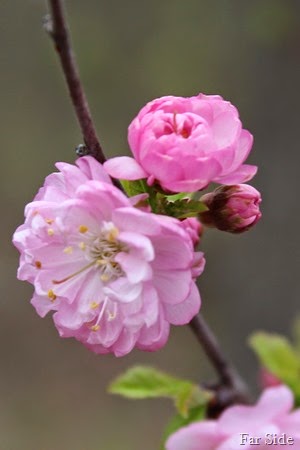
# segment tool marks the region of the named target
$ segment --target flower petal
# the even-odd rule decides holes
[[[136,160],[130,157],[125,156],[119,157],[112,158],[108,160],[104,163],[104,167],[108,174],[114,178],[128,180],[136,180],[146,178],[147,174],[144,169],[140,166]]]

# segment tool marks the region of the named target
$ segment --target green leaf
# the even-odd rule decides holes
[[[193,422],[200,421],[205,419],[206,409],[206,405],[201,405],[203,406],[198,406],[191,409],[187,417],[184,417],[177,413],[170,421],[165,429],[163,436],[163,443],[160,450],[165,450],[165,444],[169,436],[179,429]]]
[[[146,181],[146,179],[141,179],[132,181],[128,180],[120,180],[120,182],[124,190],[129,197],[130,197],[143,193],[147,193],[148,191],[148,187]]]
[[[183,416],[187,417],[190,408],[201,405],[205,405],[212,395],[206,391],[202,390],[196,385],[191,382],[174,377],[150,367],[137,366],[132,368],[112,382],[109,388],[109,392],[121,395],[128,398],[137,399],[154,398],[165,397],[173,399],[178,412]]]
[[[300,401],[300,356],[299,354],[285,337],[277,334],[272,334],[264,332],[256,332],[250,337],[249,342],[251,347],[258,356],[263,366],[291,388],[295,395],[297,405]]]
[[[300,353],[300,316],[298,315],[294,321],[293,324],[292,331],[294,340],[294,344],[296,351]]]
[[[292,378],[300,374],[300,361],[299,356],[285,337],[275,334],[271,334],[263,332],[258,332],[250,337],[250,345],[259,357],[264,366],[277,376],[282,379]]]

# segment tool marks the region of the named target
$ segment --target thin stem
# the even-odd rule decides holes
[[[218,413],[230,404],[238,402],[247,403],[249,402],[248,389],[238,373],[226,359],[216,337],[206,322],[201,314],[196,315],[190,323],[190,326],[206,354],[219,376],[219,384],[215,388],[217,395],[215,402],[214,409],[217,406]]]
[[[51,14],[45,22],[45,27],[51,36],[60,59],[69,92],[82,133],[85,144],[87,148],[87,153],[91,155],[102,164],[106,159],[98,139],[95,127],[93,123],[86,96],[80,80],[79,73],[72,47],[70,38],[62,0],[49,0],[49,5]]]

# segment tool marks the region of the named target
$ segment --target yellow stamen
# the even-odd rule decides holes
[[[90,308],[93,309],[97,309],[99,305],[100,304],[94,301],[90,303]]]
[[[49,298],[52,302],[56,300],[57,297],[54,293],[52,289],[51,288],[48,292],[48,296]]]
[[[43,264],[39,261],[37,261],[36,260],[35,265],[37,269],[41,269],[42,265]]]
[[[47,231],[47,232],[49,236],[53,236],[54,234],[54,230],[51,228],[50,227]]]
[[[114,242],[116,239],[119,233],[119,230],[115,227],[111,230],[110,230],[107,236],[107,240],[111,242]]]
[[[100,329],[100,325],[94,325],[90,327],[91,330],[95,332],[99,330]]]
[[[45,218],[45,222],[50,225],[54,222],[54,219],[48,219],[50,218],[46,219]]]
[[[64,253],[68,254],[72,254],[73,250],[73,247],[71,246],[67,246],[69,247],[65,247],[63,251]]]
[[[86,248],[86,244],[84,242],[80,242],[78,245],[81,250],[85,250]]]
[[[88,231],[88,227],[84,225],[80,225],[79,228],[79,232],[82,233],[86,233]]]
[[[102,274],[100,277],[101,281],[105,282],[109,280],[110,279],[109,275],[105,274]]]
[[[96,265],[99,266],[108,264],[107,263],[107,261],[103,259],[97,259],[96,261]]]

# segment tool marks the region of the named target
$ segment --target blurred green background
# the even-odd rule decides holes
[[[244,124],[256,137],[250,162],[259,166],[259,172],[253,182],[263,195],[263,219],[252,232],[237,236],[211,231],[203,238],[203,247],[207,256],[207,268],[200,280],[204,314],[220,339],[226,352],[249,382],[254,392],[258,389],[256,360],[244,342],[253,328],[286,333],[299,309],[299,208],[297,198],[299,194],[300,64],[300,2],[296,0],[130,0],[68,0],[67,5],[73,38],[81,73],[102,143],[108,156],[125,154],[128,150],[126,140],[127,126],[138,111],[148,100],[167,94],[191,96],[199,92],[220,94],[238,107]],[[167,347],[152,355],[136,351],[121,359],[93,355],[74,340],[60,340],[50,317],[41,320],[29,303],[32,287],[16,280],[18,255],[10,242],[13,231],[23,220],[23,206],[31,200],[56,161],[74,161],[74,147],[82,141],[66,91],[61,71],[51,43],[40,25],[47,5],[41,0],[1,0],[0,8],[1,148],[1,258],[0,263],[1,291],[0,340],[1,354],[0,385],[0,450],[158,450],[163,427],[173,411],[168,401],[153,400],[133,402],[107,395],[106,387],[110,379],[135,363],[152,365],[194,380],[212,380],[215,376],[188,327],[173,328]]]

